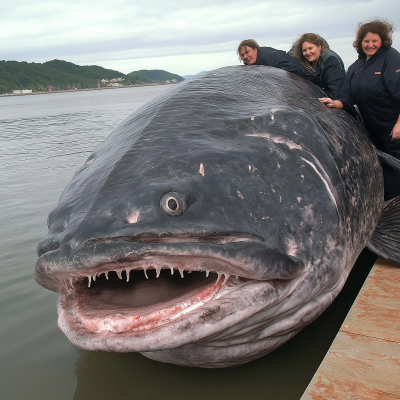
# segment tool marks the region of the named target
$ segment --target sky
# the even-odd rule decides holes
[[[280,0],[268,1],[204,0],[200,2],[176,0],[153,0],[148,2],[131,0],[69,0],[65,2],[57,2],[53,0],[1,0],[0,25],[0,59],[33,62],[43,62],[55,59],[65,60],[80,65],[98,65],[125,73],[141,69],[160,69],[181,75],[188,75],[229,65],[240,64],[235,50],[242,39],[256,39],[261,46],[268,46],[287,51],[298,37],[305,32],[314,32],[325,38],[332,49],[342,57],[346,68],[357,59],[357,54],[352,45],[358,23],[377,18],[385,18],[400,30],[400,0]],[[400,51],[400,32],[395,30],[393,47]]]

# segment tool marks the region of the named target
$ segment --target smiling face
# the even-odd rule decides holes
[[[382,44],[382,40],[379,34],[368,32],[367,34],[362,41],[362,47],[363,51],[367,56],[367,60],[371,57],[378,51]]]
[[[305,41],[302,46],[302,51],[305,58],[314,66],[316,66],[321,53],[321,45],[317,45],[313,43],[306,41]]]
[[[252,48],[248,46],[242,46],[239,54],[241,59],[245,64],[249,65],[253,65],[256,63],[258,50],[256,48]]]

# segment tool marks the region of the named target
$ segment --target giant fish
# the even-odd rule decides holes
[[[41,286],[60,293],[58,304],[58,325],[72,343],[85,350],[117,352],[138,352],[154,360],[188,366],[215,368],[239,365],[268,354],[291,338],[324,311],[340,292],[357,257],[365,246],[391,259],[399,260],[398,248],[388,236],[386,230],[399,231],[399,198],[384,203],[382,169],[377,155],[362,126],[342,110],[329,109],[316,99],[325,95],[322,89],[286,71],[263,66],[235,66],[218,69],[173,86],[126,118],[79,168],[48,218],[49,234],[39,243],[35,279]],[[380,153],[381,161],[398,168],[398,160]]]

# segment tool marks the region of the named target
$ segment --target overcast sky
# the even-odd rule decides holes
[[[98,65],[127,73],[140,69],[161,69],[182,75],[186,75],[239,63],[236,52],[237,46],[242,39],[255,38],[260,45],[273,47],[287,51],[295,39],[302,33],[313,32],[320,34],[329,42],[331,48],[339,54],[347,67],[355,60],[357,55],[352,46],[357,23],[376,17],[386,18],[400,30],[400,1],[396,0],[295,0],[268,1],[203,0],[199,2],[154,0],[150,1],[116,0],[69,0],[63,3],[51,0],[2,0],[0,18],[0,59],[34,62],[43,62],[54,59],[66,60],[81,65]],[[397,30],[394,36],[394,47],[400,51],[400,34]]]

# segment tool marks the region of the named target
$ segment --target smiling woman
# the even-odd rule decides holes
[[[345,79],[345,72],[343,63],[340,57],[333,51],[329,47],[326,41],[318,35],[314,33],[305,33],[295,43],[292,49],[294,57],[298,58],[306,72],[307,78],[328,92],[336,99]]]
[[[240,60],[246,65],[260,65],[269,66],[285,70],[289,72],[294,73],[306,79],[306,76],[300,67],[300,61],[281,50],[279,50],[269,47],[260,47],[256,41],[252,39],[245,39],[239,45],[237,51]]]
[[[392,47],[392,40],[393,26],[385,21],[375,20],[365,23],[360,23],[353,46],[359,54],[358,60],[349,67],[344,85],[341,90],[338,100],[324,98],[318,99],[329,107],[349,110],[354,103],[358,106],[365,125],[376,148],[387,153],[400,160],[400,98],[400,53]],[[399,177],[394,171],[384,168],[385,188],[385,199],[388,200],[400,195]]]

